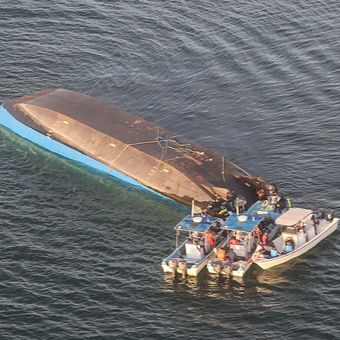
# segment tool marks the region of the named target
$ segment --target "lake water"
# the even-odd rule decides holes
[[[222,0],[173,1],[45,0],[0,0],[0,102],[48,87],[60,87],[83,92],[143,117],[220,153],[249,172],[276,183],[295,205],[310,208],[331,208],[340,216],[340,149],[339,126],[340,102],[340,6],[337,0],[238,1]],[[188,212],[186,207],[134,188],[53,155],[1,129],[0,134],[0,212],[1,216],[0,269],[0,339],[340,339],[340,269],[340,244],[338,231],[306,255],[279,268],[267,271],[254,268],[243,283],[210,277],[204,272],[198,279],[174,280],[163,275],[159,263],[174,247],[174,224]]]

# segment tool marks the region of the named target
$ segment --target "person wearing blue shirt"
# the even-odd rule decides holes
[[[270,256],[273,258],[278,256],[279,254],[279,253],[276,248],[275,246],[272,246],[270,253]]]
[[[291,238],[288,238],[285,243],[285,252],[288,253],[293,251],[294,249],[294,244]]]

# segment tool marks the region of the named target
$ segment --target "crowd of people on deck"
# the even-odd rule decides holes
[[[236,261],[237,256],[230,245],[241,243],[235,236],[231,237],[228,245],[224,248],[215,248],[225,236],[220,234],[221,240],[217,239],[221,231],[221,222],[230,216],[230,214],[236,212],[241,213],[246,210],[246,203],[244,199],[237,196],[235,192],[228,189],[225,194],[225,199],[219,196],[216,196],[215,200],[210,202],[206,209],[203,209],[201,215],[203,217],[211,216],[220,218],[222,220],[217,220],[214,224],[205,231],[203,237],[200,241],[200,246],[204,247],[205,253],[208,253],[214,249],[217,260],[232,262]],[[277,186],[274,184],[268,184],[257,189],[257,195],[258,201],[261,201],[261,208],[270,211],[281,211],[286,208],[286,200],[283,196],[279,194]],[[270,244],[269,235],[268,231],[262,230],[258,227],[254,230],[254,236],[259,246],[259,252],[268,253],[267,249],[271,248],[270,253],[273,256],[279,256],[274,244]],[[198,244],[198,240],[193,239],[193,243]],[[294,248],[293,244],[289,246]],[[276,250],[277,255],[274,254]]]
[[[287,201],[284,196],[279,194],[277,186],[274,184],[268,184],[267,186],[259,188],[257,192],[258,200],[262,202],[261,207],[264,210],[281,212],[287,208]],[[269,235],[268,231],[262,230],[258,226],[254,231],[254,236],[257,240],[258,246],[256,252],[257,256],[265,256],[276,257],[282,254],[278,252],[278,251],[274,243],[270,242]],[[286,240],[286,247],[282,253],[293,251],[294,245],[292,238]]]
[[[257,189],[257,197],[261,204],[261,209],[272,211],[276,211],[281,212],[287,208],[286,198],[281,194],[279,194],[278,187],[274,184],[268,184]],[[258,249],[257,250],[259,254],[264,254],[272,256],[270,257],[275,257],[280,255],[276,248],[274,244],[270,242],[269,235],[269,231],[265,228],[261,228],[261,225],[256,227],[253,233],[255,238],[258,245]],[[294,247],[293,239],[288,239],[285,246],[284,253],[288,252],[293,251]],[[228,247],[225,251],[227,254],[230,250],[230,244],[238,244],[241,242],[235,237],[231,237]],[[237,196],[232,194],[226,198],[235,202]],[[235,212],[235,204],[231,205],[228,200],[229,205],[223,204],[228,207],[232,206],[234,210],[231,209],[227,211]],[[229,260],[230,262],[230,258],[226,257],[224,261]],[[216,249],[216,255],[218,252]]]
[[[286,208],[287,208],[286,200],[283,196],[282,194],[279,194],[277,186],[274,184],[269,184],[265,186],[258,189],[257,192],[258,200],[262,202],[262,208],[266,209],[270,211],[277,211],[281,212]]]
[[[246,206],[247,202],[243,197],[239,197],[234,191],[226,189],[228,190],[225,193],[225,199],[218,195],[217,194],[214,200],[210,202],[206,208],[199,214],[203,217],[211,216],[220,218],[224,220],[232,213],[238,212],[239,213],[245,212],[247,208]],[[274,184],[268,184],[261,187],[257,190],[257,195],[258,201],[262,202],[261,204],[261,208],[270,211],[278,211],[280,212],[286,208],[286,200],[283,195],[279,194],[277,186]]]
[[[231,213],[243,213],[246,209],[246,203],[244,199],[237,196],[235,192],[227,189],[224,200],[221,196],[216,196],[215,200],[211,201],[207,207],[202,213],[202,217],[212,216],[213,217],[218,217],[217,221],[205,231],[200,240],[194,238],[193,243],[200,243],[200,247],[204,247],[204,252],[208,255],[213,249],[216,255],[216,260],[230,265],[237,260],[237,255],[233,249],[233,245],[240,245],[240,240],[235,236],[230,237],[228,244],[223,247],[216,247],[227,235],[228,231],[222,231],[221,226],[224,220],[229,217]],[[287,237],[284,241],[283,249],[279,251],[274,243],[270,241],[269,230],[259,225],[254,229],[253,234],[257,244],[257,248],[255,254],[262,257],[274,258],[291,252],[296,248],[292,237]],[[277,186],[274,184],[268,184],[257,189],[257,197],[261,204],[261,209],[271,211],[275,211],[280,213],[290,206],[289,200],[279,193]],[[305,227],[303,221],[301,221],[295,225],[296,232],[303,232]],[[312,219],[315,231],[320,222],[317,215],[313,215]]]
[[[237,259],[237,255],[234,250],[230,247],[224,247],[226,248],[220,247],[215,250],[216,256],[217,261],[232,263],[236,261]]]
[[[216,245],[218,244],[226,237],[227,231],[221,232],[221,226],[223,222],[231,213],[235,213],[239,208],[241,212],[245,210],[245,204],[243,199],[239,200],[239,199],[235,192],[228,190],[225,193],[225,199],[219,196],[216,196],[215,200],[211,201],[207,207],[199,214],[204,218],[209,216],[218,218],[213,225],[210,226],[204,233],[203,237],[199,239],[199,241],[197,237],[191,237],[191,241],[201,247],[203,247],[206,254],[215,249]],[[238,204],[240,200],[241,204]]]
[[[216,196],[215,200],[211,201],[207,207],[207,208],[203,210],[203,213],[209,216],[219,217],[220,218],[224,220],[233,212],[236,212],[238,198],[236,193],[234,191],[228,190],[227,190],[225,195],[225,199],[219,196]]]
[[[262,254],[269,256],[271,258],[277,257],[281,255],[287,254],[291,252],[295,249],[295,245],[293,239],[289,236],[285,239],[284,243],[284,247],[280,253],[274,243],[269,243],[268,241],[269,250],[265,248],[262,250]],[[305,230],[305,225],[303,221],[299,221],[295,226],[295,230],[297,233],[302,232]],[[316,233],[316,229],[320,222],[319,218],[313,214],[311,218]]]

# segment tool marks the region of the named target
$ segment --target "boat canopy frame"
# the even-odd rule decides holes
[[[202,218],[202,221],[198,223],[194,222],[191,215],[189,215],[185,217],[173,228],[178,231],[182,231],[192,233],[196,232],[200,233],[204,233],[208,228],[220,219],[216,217],[208,217]]]
[[[239,215],[235,214],[233,214],[222,224],[222,229],[233,231],[237,231],[241,232],[250,233],[263,221],[269,219],[264,216],[257,216],[246,214]]]
[[[275,222],[276,224],[281,226],[288,227],[292,226],[303,220],[308,216],[314,213],[313,210],[301,208],[290,208],[290,209],[277,218]]]

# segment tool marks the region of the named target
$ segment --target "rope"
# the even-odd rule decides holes
[[[173,136],[172,138],[164,137],[160,136],[160,128],[158,127],[157,135],[156,140],[139,142],[135,143],[127,144],[125,146],[116,157],[112,162],[113,163],[117,161],[126,150],[128,147],[141,145],[157,143],[162,151],[161,156],[161,162],[165,159],[169,150],[169,149],[181,154],[184,154],[183,156],[179,156],[168,160],[168,161],[172,161],[181,158],[186,158],[185,154],[197,155],[202,156],[205,154],[202,152],[196,151],[192,149],[192,145],[189,143],[184,144],[180,143],[173,138],[177,136]],[[223,172],[224,170],[224,162],[223,164]],[[224,172],[223,177],[224,179]]]
[[[222,172],[221,172],[224,183],[227,185],[226,179],[225,176],[225,160],[223,155],[222,158]]]

